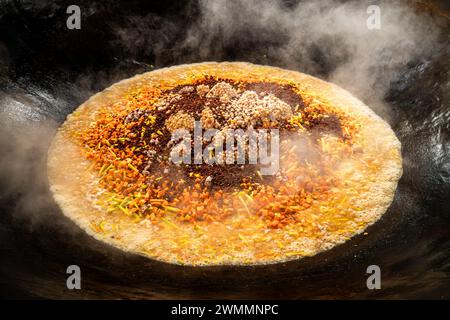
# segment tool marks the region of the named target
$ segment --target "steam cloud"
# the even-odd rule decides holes
[[[427,16],[417,14],[416,9],[403,2],[378,1],[374,3],[362,1],[341,2],[337,1],[302,1],[298,2],[273,0],[266,1],[250,0],[198,0],[199,17],[188,26],[180,25],[169,19],[150,14],[144,17],[131,17],[126,27],[118,27],[117,32],[120,45],[132,55],[139,56],[142,46],[154,55],[154,63],[158,67],[168,63],[186,63],[216,60],[239,60],[278,66],[311,74],[336,83],[348,90],[367,103],[384,117],[389,116],[388,108],[384,106],[382,99],[391,82],[396,79],[407,63],[427,56],[432,53],[438,35],[435,26]],[[379,5],[381,13],[381,29],[369,30],[366,25],[369,15],[366,10],[370,4]],[[193,11],[192,6],[187,6],[187,10]],[[175,37],[181,32],[181,37]]]
[[[407,63],[413,60],[431,54],[437,35],[429,21],[417,15],[412,8],[399,3],[385,2],[379,3],[381,14],[381,30],[369,30],[366,25],[368,3],[359,1],[336,4],[336,1],[305,1],[288,7],[279,1],[229,1],[221,0],[213,1],[201,0],[202,17],[189,31],[183,45],[188,48],[199,48],[199,54],[202,59],[207,59],[211,56],[223,57],[223,49],[233,43],[238,45],[243,42],[256,44],[262,41],[268,43],[265,55],[267,64],[274,64],[287,68],[319,76],[340,85],[368,103],[374,108],[383,106],[382,99],[391,81],[397,78],[398,74]],[[253,55],[253,49],[249,46],[246,53],[250,61],[261,62],[261,56]]]

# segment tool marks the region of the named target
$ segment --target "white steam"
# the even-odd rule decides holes
[[[334,1],[304,1],[289,7],[278,1],[237,0],[233,1],[221,0],[200,0],[201,17],[189,30],[181,48],[197,48],[200,59],[210,60],[214,57],[226,60],[226,49],[233,45],[240,47],[242,43],[264,44],[265,48],[242,47],[248,52],[240,53],[240,57],[247,56],[247,60],[257,63],[271,64],[319,76],[340,85],[376,108],[382,105],[381,100],[391,81],[395,80],[406,63],[428,55],[432,52],[437,36],[434,26],[428,19],[418,15],[414,9],[404,3],[385,1],[379,3],[381,17],[381,29],[368,30],[366,23],[368,18],[367,7],[371,4],[363,1],[342,3]]]

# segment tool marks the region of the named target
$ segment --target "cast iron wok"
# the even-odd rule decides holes
[[[65,25],[65,9],[70,3],[63,1],[45,2],[12,1],[2,3],[0,9],[0,58],[1,161],[0,167],[0,296],[7,298],[289,298],[450,298],[450,214],[448,197],[450,190],[449,128],[450,123],[448,19],[436,12],[436,28],[441,28],[442,45],[436,48],[433,56],[409,62],[383,99],[393,109],[393,116],[387,119],[403,144],[404,171],[393,203],[381,220],[367,230],[368,235],[361,235],[331,250],[312,257],[280,264],[260,266],[185,267],[167,264],[126,253],[94,240],[63,216],[49,194],[46,173],[46,152],[55,129],[74,109],[92,94],[119,80],[153,68],[197,61],[194,55],[176,49],[157,56],[141,47],[130,59],[129,52],[114,44],[112,25],[120,24],[128,16],[150,12],[158,16],[168,17],[180,25],[188,25],[198,12],[195,3],[174,1],[146,4],[136,1],[108,5],[90,1],[81,3],[87,10],[81,31],[68,31]],[[274,39],[263,38],[228,46],[222,56],[212,56],[207,60],[247,60],[246,49],[253,48],[252,63],[267,63],[263,54],[258,59],[258,50]],[[66,267],[74,264],[80,266],[82,273],[82,290],[68,290],[66,286]],[[367,267],[374,264],[380,266],[382,273],[382,289],[370,291],[366,288]],[[170,41],[174,41],[183,36],[179,28],[174,28]],[[327,66],[319,76],[327,76]]]

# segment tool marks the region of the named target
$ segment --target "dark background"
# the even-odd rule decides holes
[[[407,3],[433,18],[440,33],[439,44],[430,56],[409,61],[391,84],[383,99],[394,112],[388,120],[402,143],[404,157],[411,160],[404,163],[404,172],[393,203],[388,211],[378,223],[368,229],[369,236],[359,236],[333,250],[303,260],[268,266],[199,268],[172,266],[125,253],[92,239],[63,216],[49,195],[45,169],[47,147],[55,127],[64,121],[65,117],[90,96],[118,80],[161,67],[207,60],[239,60],[284,67],[284,61],[270,50],[286,41],[282,36],[274,37],[266,30],[256,30],[251,38],[232,37],[222,41],[218,32],[219,50],[211,50],[205,53],[192,47],[179,45],[191,25],[198,19],[200,5],[195,1],[15,1],[3,1],[0,5],[0,225],[0,296],[7,299],[24,298],[201,298],[329,298],[450,298],[450,211],[449,207],[450,181],[449,137],[450,125],[449,89],[448,2],[437,1],[430,5]],[[328,50],[318,47],[311,57],[315,64],[312,74],[325,79],[340,61],[330,57]],[[82,272],[82,290],[72,291],[66,289],[66,267],[72,264],[80,265]],[[65,9],[72,3],[82,7],[82,30],[67,30]],[[366,267],[372,264],[380,265],[382,272],[382,290],[371,291],[366,288]],[[121,25],[137,32],[130,35],[126,47],[116,32]],[[299,1],[283,1],[287,11]],[[145,33],[147,42],[132,35]]]

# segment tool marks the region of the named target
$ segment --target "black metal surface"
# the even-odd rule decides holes
[[[198,13],[196,2],[167,1],[159,3],[132,1],[120,3],[80,2],[86,13],[81,30],[69,31],[65,25],[67,1],[44,2],[13,1],[0,4],[0,112],[1,154],[0,173],[0,296],[9,298],[317,298],[450,298],[450,151],[450,122],[448,21],[445,16],[437,17],[436,28],[441,28],[440,41],[432,56],[412,61],[406,64],[384,98],[394,114],[388,120],[403,145],[404,172],[393,203],[381,220],[367,230],[368,236],[361,235],[330,251],[302,260],[268,266],[191,268],[165,264],[128,254],[92,239],[62,215],[49,195],[46,174],[46,153],[53,131],[75,108],[92,94],[119,80],[153,68],[207,60],[241,60],[282,66],[282,62],[265,49],[283,42],[282,37],[274,39],[262,33],[242,41],[230,41],[218,51],[210,50],[207,55],[170,44],[186,37],[186,30]],[[117,39],[117,27],[125,24],[131,30],[150,33],[150,41],[164,44],[163,49],[129,36],[136,43],[132,51]],[[372,264],[380,265],[382,272],[382,290],[368,291],[366,285],[366,267]],[[66,290],[66,267],[72,264],[80,265],[82,272],[82,290]],[[325,77],[331,68],[324,62],[316,74]],[[148,22],[145,29],[131,18],[136,16]]]

